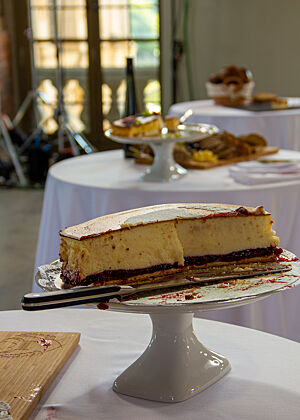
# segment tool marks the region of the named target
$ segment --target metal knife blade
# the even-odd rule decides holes
[[[182,286],[191,286],[208,282],[210,283],[227,280],[251,277],[289,271],[293,268],[289,265],[275,262],[266,264],[258,263],[253,263],[245,265],[233,265],[206,268],[190,270],[183,273],[176,273],[159,277],[153,275],[152,277],[154,281],[141,285],[134,285],[135,293],[139,293],[143,292]],[[151,281],[151,276],[147,279]]]

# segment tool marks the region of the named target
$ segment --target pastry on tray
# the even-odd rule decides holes
[[[159,205],[130,210],[100,217],[72,227],[67,228],[60,232],[60,259],[62,263],[61,277],[66,287],[86,285],[125,284],[140,284],[146,282],[162,281],[156,276],[176,272],[185,271],[190,268],[239,263],[275,261],[282,251],[279,247],[279,240],[272,229],[271,214],[265,211],[262,205],[256,208],[223,204],[180,203]]]
[[[261,156],[272,154],[278,152],[277,148],[268,147],[266,139],[261,135],[254,133],[236,136],[226,131],[221,131],[207,137],[191,143],[178,142],[174,147],[174,158],[177,163],[188,169],[208,169],[217,166],[229,164],[257,158]],[[149,146],[148,149],[143,151],[136,158],[136,163],[145,164],[152,164],[154,156],[152,149]]]
[[[244,68],[231,65],[223,67],[219,72],[210,76],[206,86],[208,96],[213,99],[216,104],[228,106],[236,106],[243,105],[248,100],[250,100],[254,86],[253,78],[251,72]]]
[[[253,149],[255,153],[257,147],[265,147],[267,146],[267,142],[265,138],[262,136],[254,133],[250,133],[250,134],[243,135],[239,135],[238,138],[247,144]]]
[[[188,146],[194,149],[209,150],[216,155],[218,160],[229,159],[240,156],[247,156],[252,153],[252,149],[248,143],[228,132],[224,131],[212,135],[196,142]]]
[[[271,101],[271,108],[275,110],[276,109],[287,109],[289,107],[288,100],[285,98],[283,98],[277,97],[275,100]]]
[[[260,92],[262,93],[257,93],[253,95],[252,102],[258,104],[270,104],[271,108],[274,109],[284,109],[288,108],[288,100],[285,98],[278,97],[276,94],[268,92]]]
[[[114,121],[112,124],[112,135],[131,138],[140,137],[159,136],[161,132],[163,125],[162,117],[158,114],[154,114],[150,115],[135,115],[129,116],[119,120]]]
[[[255,103],[264,103],[273,101],[277,99],[277,95],[275,93],[267,92],[261,92],[253,95],[252,102]]]

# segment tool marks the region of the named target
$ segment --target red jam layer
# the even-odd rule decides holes
[[[89,285],[93,283],[100,285],[104,285],[108,281],[118,280],[118,284],[125,284],[127,283],[126,279],[130,277],[147,274],[150,274],[159,271],[171,269],[175,269],[180,267],[177,262],[174,264],[164,264],[138,269],[126,270],[122,269],[114,270],[106,270],[100,273],[88,276],[81,280],[79,273],[77,270],[75,272],[71,272],[66,268],[62,268],[61,277],[65,284],[65,285],[80,286]]]
[[[118,280],[118,284],[127,283],[127,279],[130,277],[154,273],[158,271],[172,269],[177,269],[181,267],[176,263],[174,264],[165,264],[157,265],[140,269],[125,270],[121,269],[117,270],[107,270],[87,277],[83,279],[80,278],[80,275],[78,270],[71,272],[65,267],[62,268],[61,277],[66,286],[70,286],[89,285],[93,283],[99,285],[104,285],[108,281]],[[278,256],[282,252],[282,248],[270,247],[264,248],[250,249],[237,252],[233,252],[225,255],[211,255],[195,257],[189,257],[185,258],[185,266],[194,265],[200,266],[209,263],[238,261],[246,258],[265,257],[274,255],[274,257]]]
[[[237,261],[245,258],[264,257],[273,255],[277,256],[282,253],[282,249],[270,246],[271,247],[263,248],[249,249],[241,251],[231,253],[223,255],[211,255],[196,257],[189,257],[185,258],[185,265],[201,265],[209,263],[218,262],[222,261],[225,262]]]

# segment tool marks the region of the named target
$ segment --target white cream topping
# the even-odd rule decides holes
[[[164,209],[151,211],[141,214],[129,217],[121,226],[121,228],[142,224],[153,223],[158,222],[163,220],[186,219],[199,218],[199,210],[202,211],[202,218],[211,215],[217,215],[221,213],[226,213],[228,216],[236,214],[236,209],[240,208],[237,206],[233,208],[226,206],[218,206],[211,204],[201,204],[185,205],[184,202],[181,206],[180,203],[177,208]],[[266,214],[263,206],[259,206],[251,210],[250,213],[255,215],[262,214]]]

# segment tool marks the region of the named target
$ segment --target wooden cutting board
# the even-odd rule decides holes
[[[249,155],[239,156],[234,158],[228,159],[221,159],[215,162],[200,162],[193,160],[177,161],[181,166],[187,169],[198,169],[202,170],[206,169],[210,169],[221,166],[235,164],[233,163],[238,163],[244,161],[254,160],[260,157],[265,156],[276,153],[280,150],[275,147],[271,147],[265,146],[267,147],[263,147],[257,148],[256,152]],[[154,159],[150,156],[146,156],[135,159],[136,163],[141,164],[152,164]]]
[[[48,332],[8,332],[2,331],[0,334],[0,401],[5,401],[11,406],[11,410],[10,414],[14,420],[26,420],[37,404],[40,399],[79,343],[80,333]]]

